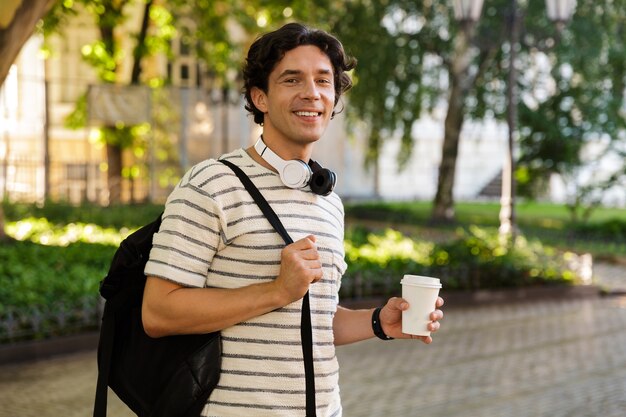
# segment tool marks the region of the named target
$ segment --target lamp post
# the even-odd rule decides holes
[[[501,235],[514,237],[515,229],[515,190],[514,167],[514,145],[517,132],[517,74],[515,65],[520,29],[520,21],[517,0],[510,0],[511,13],[509,18],[510,38],[509,70],[507,82],[507,111],[508,143],[507,156],[504,163],[502,177],[501,209],[499,214],[500,224],[499,231]],[[556,24],[558,31],[562,30],[566,22],[571,18],[576,4],[576,0],[546,0],[547,17]],[[465,31],[468,24],[472,24],[478,21],[484,0],[454,0],[454,15],[456,20],[462,24]]]
[[[512,242],[515,234],[515,184],[516,186],[514,175],[515,168],[514,151],[515,138],[517,131],[517,74],[515,64],[517,56],[517,51],[516,47],[519,41],[519,25],[517,0],[511,0],[510,4],[511,10],[509,18],[510,35],[509,42],[509,69],[507,79],[507,87],[506,91],[507,105],[506,117],[508,129],[507,139],[507,156],[504,162],[502,174],[501,206],[499,215],[500,225],[499,229],[500,235],[504,237],[511,236]]]
[[[463,24],[472,24],[478,21],[480,17],[482,9],[483,4],[483,0],[454,0],[453,6],[454,6],[454,19]]]
[[[562,30],[565,24],[572,16],[576,6],[576,0],[546,0],[546,8],[547,14],[549,19],[556,24],[558,31]]]

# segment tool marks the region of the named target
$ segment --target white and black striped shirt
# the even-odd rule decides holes
[[[190,169],[168,198],[160,231],[154,236],[153,247],[145,270],[146,275],[159,277],[190,287],[236,288],[274,279],[279,274],[281,250],[285,245],[231,169],[216,160],[207,160]],[[223,349],[222,370],[219,384],[212,394],[202,415],[214,417],[241,416],[303,416],[305,412],[305,384],[300,332],[301,300],[277,310],[226,329],[222,331]],[[310,234],[314,235],[323,266],[323,279],[310,287],[314,363],[316,379],[316,401],[319,417],[342,416],[338,384],[338,367],[333,338],[332,325],[337,306],[341,277],[346,268],[343,243],[344,213],[340,198],[334,193],[327,197],[318,196],[307,190],[293,190],[283,185],[278,175],[255,162],[242,148],[223,157],[239,166],[256,185],[278,215],[292,239],[296,241]]]

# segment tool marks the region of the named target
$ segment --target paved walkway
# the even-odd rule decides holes
[[[411,417],[415,416],[446,417],[621,417],[626,416],[626,296],[593,299],[537,302],[499,306],[451,309],[447,312],[442,330],[436,334],[434,343],[427,346],[418,342],[373,340],[339,348],[342,395],[346,417]],[[0,367],[0,417],[83,417],[91,415],[96,376],[95,352],[89,352],[32,363]],[[113,393],[110,397],[109,415],[115,417],[132,417]]]

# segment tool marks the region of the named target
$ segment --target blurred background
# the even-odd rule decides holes
[[[626,1],[622,0],[411,0],[187,1],[173,0],[2,0],[0,7],[0,358],[0,363],[12,363],[72,351],[71,343],[42,352],[40,343],[87,335],[76,347],[93,348],[102,305],[96,291],[122,238],[160,214],[164,200],[186,170],[200,161],[252,144],[261,132],[243,108],[241,68],[247,49],[257,36],[294,20],[331,32],[359,62],[351,74],[354,86],[340,101],[337,114],[313,155],[339,175],[337,191],[346,204],[346,260],[350,266],[341,284],[343,302],[366,303],[399,293],[399,278],[407,271],[441,277],[449,305],[486,307],[494,299],[527,300],[560,294],[560,298],[625,294],[626,285]],[[626,397],[623,390],[616,394],[621,405]]]

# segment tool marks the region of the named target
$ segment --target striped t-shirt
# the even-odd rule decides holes
[[[280,270],[280,255],[285,242],[274,230],[245,188],[230,168],[215,160],[207,160],[190,169],[168,198],[160,230],[154,237],[152,250],[145,271],[146,275],[159,277],[190,287],[236,288],[275,279]],[[220,380],[201,415],[215,417],[240,416],[303,416],[305,412],[305,383],[300,332],[301,304],[301,299],[282,308],[222,330],[223,354]],[[278,175],[255,162],[242,148],[223,157],[239,166],[256,185],[275,211],[294,241],[313,233],[323,266],[323,278],[310,286],[310,295],[317,412],[318,417],[342,416],[338,384],[338,364],[335,352],[332,325],[337,306],[341,277],[346,268],[343,245],[344,212],[340,198],[334,193],[327,197],[316,195],[309,190],[293,190],[283,185]]]

